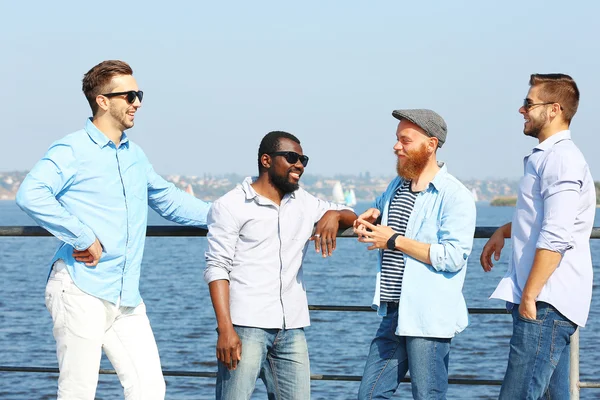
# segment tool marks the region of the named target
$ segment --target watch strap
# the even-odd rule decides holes
[[[387,249],[390,250],[395,250],[395,242],[397,237],[400,236],[400,233],[395,233],[388,239],[387,244]]]

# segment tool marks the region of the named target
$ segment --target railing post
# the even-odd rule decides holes
[[[571,337],[570,342],[570,372],[569,376],[570,382],[570,400],[580,400],[580,387],[579,383],[580,378],[579,369],[580,364],[579,361],[579,328],[577,328],[575,332]]]

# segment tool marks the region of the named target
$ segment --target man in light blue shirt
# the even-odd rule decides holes
[[[491,297],[505,300],[513,316],[513,328],[508,365],[500,395],[501,399],[538,399],[542,398],[569,399],[569,349],[570,337],[578,326],[585,326],[589,311],[592,291],[592,265],[589,241],[596,209],[595,187],[589,168],[582,154],[572,141],[569,126],[578,106],[579,91],[571,76],[560,74],[533,74],[530,78],[530,90],[519,111],[525,119],[524,134],[538,139],[539,143],[524,159],[524,175],[521,180],[513,221],[499,228],[488,241],[481,254],[481,265],[486,272],[493,267],[491,256],[498,260],[506,238],[511,238],[513,249],[508,271]]]
[[[397,178],[392,181],[385,193],[377,198],[375,206],[361,215],[354,224],[360,241],[371,244],[369,250],[380,249],[375,295],[372,305],[383,318],[369,351],[358,395],[359,400],[390,399],[409,369],[414,399],[445,399],[448,386],[448,364],[451,339],[468,325],[468,312],[462,292],[468,258],[472,248],[476,216],[475,203],[471,193],[455,178],[449,174],[445,164],[436,162],[437,149],[445,143],[447,132],[446,122],[438,114],[430,110],[396,110],[391,114],[399,120],[394,151],[397,157]]]
[[[83,78],[83,91],[92,109],[93,117],[87,120],[84,128],[53,143],[45,155],[34,167],[24,180],[17,195],[17,204],[40,225],[62,241],[51,262],[51,270],[46,289],[46,305],[53,318],[59,368],[58,399],[94,399],[101,356],[103,348],[115,368],[124,389],[126,399],[164,399],[165,386],[156,345],[139,290],[139,280],[146,232],[148,205],[165,218],[186,225],[205,227],[209,204],[185,193],[156,174],[141,148],[129,140],[124,131],[134,126],[135,113],[141,106],[143,92],[139,90],[129,65],[121,61],[104,61],[91,69]]]

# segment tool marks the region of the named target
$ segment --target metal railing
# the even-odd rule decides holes
[[[570,400],[579,400],[580,388],[600,388],[600,381],[581,382],[579,364],[579,329],[571,336],[570,351]],[[207,231],[203,229],[181,226],[147,226],[147,237],[201,237],[206,236]],[[39,237],[52,236],[49,232],[39,226],[0,226],[0,237]],[[375,312],[372,308],[368,306],[313,305],[309,305],[309,311],[362,312]],[[192,377],[215,378],[217,373],[213,372],[178,370],[163,370],[163,376],[182,377]],[[448,378],[449,384],[468,385],[483,385],[498,386],[502,385],[502,380],[459,378]],[[0,372],[53,373],[59,373],[58,368],[36,367],[25,367],[4,366],[0,365]],[[362,377],[355,375],[331,375],[311,374],[311,380],[343,381],[360,381]],[[508,314],[507,310],[503,308],[468,308],[469,314]],[[489,238],[498,227],[477,227],[473,238]],[[355,237],[354,231],[350,228],[338,231],[338,237]],[[600,239],[600,227],[594,227],[589,239]],[[100,369],[98,373],[114,375],[116,371],[109,369]],[[410,382],[410,378],[404,378],[401,382]]]

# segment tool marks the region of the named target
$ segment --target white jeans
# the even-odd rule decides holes
[[[165,396],[165,383],[162,373],[158,351],[143,302],[138,307],[121,307],[85,293],[75,286],[63,262],[59,260],[55,264],[46,287],[45,303],[53,319],[53,332],[57,345],[57,355],[60,372],[58,383],[58,400],[93,400],[96,392],[101,356],[103,348],[117,373],[124,390],[125,400],[163,400]]]

